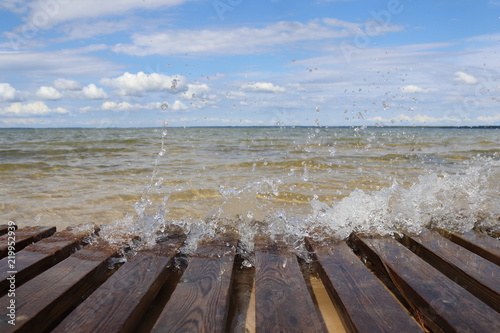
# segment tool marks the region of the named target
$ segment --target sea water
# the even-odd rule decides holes
[[[68,226],[93,223],[105,227],[109,240],[119,233],[142,234],[148,240],[158,231],[174,226],[188,234],[188,244],[194,246],[201,239],[214,236],[222,232],[235,234],[250,252],[255,234],[266,234],[296,243],[305,236],[316,238],[346,238],[352,231],[387,234],[403,231],[418,232],[426,227],[440,227],[461,232],[474,228],[485,230],[495,236],[500,230],[500,128],[417,128],[363,127],[323,128],[261,127],[171,128],[165,127],[132,129],[0,129],[0,197],[1,225],[13,221],[21,226],[36,225],[56,225],[60,231]]]

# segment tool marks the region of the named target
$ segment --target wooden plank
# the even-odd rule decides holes
[[[195,255],[190,260],[186,269],[177,286],[154,326],[151,332],[225,332],[228,319],[228,309],[230,298],[230,289],[231,285],[236,241],[232,239],[223,239],[199,245]]]
[[[7,257],[0,260],[0,297],[7,293],[9,282],[7,279],[10,271],[16,271],[16,288],[37,275],[66,258],[79,246],[83,245],[84,239],[90,235],[95,229],[87,229],[89,230],[70,229],[56,233],[49,237],[43,239],[38,242],[28,246],[21,251],[16,253],[12,259]]]
[[[157,245],[151,250],[144,250],[139,252],[121,267],[79,306],[58,325],[52,332],[133,332],[150,304],[168,277],[168,266],[182,244],[182,240],[171,240]]]
[[[32,243],[36,242],[42,239],[50,236],[56,232],[56,227],[44,227],[36,226],[34,227],[26,227],[15,231],[15,235],[11,235],[7,234],[0,236],[0,259],[5,257],[11,252],[17,252],[21,250]],[[15,241],[15,245],[11,244]]]
[[[4,333],[20,331],[25,332],[43,332],[60,319],[73,307],[81,301],[83,296],[92,291],[106,279],[110,271],[107,266],[107,261],[117,253],[119,246],[101,243],[94,244],[75,253],[63,261],[16,289],[13,297],[9,293],[0,299],[0,308],[6,309],[14,299],[16,316],[15,325],[9,324],[10,317],[4,315],[0,317],[0,332]]]
[[[443,275],[429,264],[402,245],[389,237],[381,238],[374,238],[354,236],[353,239],[356,246],[365,252],[379,257],[395,285],[408,302],[413,307],[422,314],[425,322],[431,329],[440,332],[500,332],[500,315],[494,310],[464,289]]]
[[[4,224],[0,225],[0,235],[2,235],[7,234],[9,230],[15,231],[16,229],[17,231],[17,225],[16,225],[10,221],[9,224]]]
[[[295,254],[283,243],[274,243],[258,242],[255,247],[255,267],[256,327],[256,332],[328,332],[324,321],[309,292]]]
[[[475,231],[471,231],[461,234],[456,233],[441,229],[437,231],[444,236],[448,238],[455,243],[498,265],[500,265],[500,241],[485,234],[480,233]]]
[[[498,312],[500,312],[500,267],[489,261],[471,252],[434,232],[428,230],[424,230],[417,236],[413,236],[405,235],[404,242],[407,243],[410,249],[433,266],[451,279],[459,284]]]
[[[351,332],[364,332],[368,333],[377,332],[422,332],[423,330],[384,286],[366,267],[345,242],[328,243],[316,243],[309,239],[306,239],[308,246],[319,265],[321,278],[332,300],[340,314],[345,327]]]

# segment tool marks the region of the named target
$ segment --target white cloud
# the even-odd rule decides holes
[[[44,102],[39,101],[25,104],[19,103],[13,103],[6,107],[0,109],[0,115],[11,116],[43,116],[51,114],[69,114],[69,111],[64,108],[59,107],[52,109],[47,106]]]
[[[187,84],[187,88],[189,88],[180,96],[185,99],[205,98],[207,97],[207,93],[211,90],[206,84]]]
[[[188,107],[183,103],[178,100],[176,100],[170,107],[171,110],[176,111],[183,111],[188,109]]]
[[[14,88],[8,83],[0,83],[0,102],[10,102],[18,100],[18,91]]]
[[[15,13],[22,13],[26,11],[27,10],[25,2],[27,2],[24,0],[2,0],[2,2],[0,2],[0,9],[3,9],[11,11]]]
[[[284,46],[307,41],[316,41],[328,39],[335,39],[355,36],[364,24],[355,24],[335,19],[316,19],[305,23],[294,21],[284,21],[275,23],[259,28],[240,27],[231,29],[229,28],[213,30],[169,30],[153,34],[133,34],[132,39],[132,44],[118,44],[112,49],[117,52],[133,55],[145,55],[156,54],[160,55],[193,54],[246,54],[266,51],[273,47]],[[389,26],[382,26],[376,33],[380,34],[387,31],[400,31],[401,27]]]
[[[60,78],[56,80],[55,80],[53,84],[56,89],[63,90],[63,91],[68,90],[80,90],[83,88],[82,84],[76,81]]]
[[[53,87],[47,86],[41,86],[36,93],[37,96],[42,99],[47,100],[60,100],[63,96],[58,90]]]
[[[481,122],[494,123],[492,122],[500,123],[500,113],[495,114],[497,115],[491,116],[480,116],[476,118],[476,119]]]
[[[475,84],[478,83],[478,79],[471,75],[464,72],[459,71],[455,73],[455,78],[454,80],[459,83],[471,84]]]
[[[80,19],[88,19],[100,17],[118,16],[136,9],[144,9],[151,10],[161,8],[167,8],[181,4],[191,0],[150,0],[146,1],[128,0],[109,0],[105,1],[97,0],[73,1],[66,0],[48,1],[33,0],[29,1],[21,1],[25,3],[21,4],[14,0],[7,0],[9,3],[2,5],[13,11],[21,12],[21,5],[30,9],[24,19],[35,24],[40,29],[51,27],[62,22]],[[14,4],[10,3],[17,2]]]
[[[143,72],[139,72],[136,74],[132,74],[127,72],[116,78],[111,79],[109,78],[105,78],[101,80],[101,84],[114,87],[119,89],[119,94],[125,96],[141,96],[143,92],[163,91],[170,90],[175,91],[184,89],[185,85],[185,79],[181,76],[168,76],[156,73],[146,74]]]
[[[241,86],[241,89],[246,91],[259,92],[269,92],[273,93],[284,92],[286,91],[286,89],[280,86],[276,86],[272,83],[266,82],[255,82],[257,83],[249,84],[245,84]]]
[[[138,22],[133,22],[130,20],[112,21],[106,20],[104,21],[94,21],[86,23],[76,24],[73,22],[64,25],[61,29],[65,32],[65,36],[60,38],[56,39],[57,42],[63,42],[73,40],[83,39],[87,39],[102,35],[111,34],[117,32],[126,30],[136,26]]]
[[[231,92],[226,92],[225,96],[229,99],[242,99],[247,98],[248,95],[244,92],[240,91],[229,91]]]
[[[139,104],[134,104],[134,105],[127,102],[122,102],[116,103],[118,102],[107,101],[102,104],[100,108],[101,110],[112,111],[127,111],[145,109],[151,110],[156,109],[161,109],[161,103],[157,102],[154,102],[143,105]],[[88,108],[81,111],[84,111],[95,110],[95,108],[90,107],[86,107]]]
[[[84,97],[84,98],[97,100],[109,98],[105,92],[102,88],[98,88],[95,84],[89,84],[82,89],[82,93]]]
[[[400,90],[405,93],[428,93],[435,92],[438,90],[431,88],[424,88],[414,85],[406,85],[408,86],[401,87]]]
[[[101,105],[101,109],[103,110],[120,111],[124,111],[133,109],[133,105],[127,102],[115,103],[117,102],[111,102],[107,101],[109,102],[105,102]]]
[[[102,73],[111,73],[108,75],[115,75],[119,66],[115,63],[104,60],[101,58],[82,55],[83,50],[59,50],[61,51],[43,52],[24,52],[0,51],[0,71],[2,74],[11,73],[18,76],[23,74],[33,76],[50,78],[50,82],[56,77],[69,77],[84,76],[88,77],[97,76],[102,77]]]

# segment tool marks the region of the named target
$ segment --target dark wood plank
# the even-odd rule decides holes
[[[63,261],[21,286],[15,290],[15,298],[8,294],[0,299],[0,307],[6,309],[11,300],[15,300],[16,310],[16,321],[14,326],[9,323],[10,318],[4,315],[0,317],[0,332],[4,333],[20,331],[25,332],[43,332],[60,319],[74,306],[80,302],[82,297],[102,283],[108,276],[110,271],[107,266],[107,261],[118,252],[119,246],[100,243],[96,243],[75,253]]]
[[[231,285],[236,242],[232,239],[224,239],[198,245],[196,253],[190,260],[186,269],[177,286],[154,326],[151,332],[225,332],[226,330]]]
[[[42,227],[36,226],[34,227],[26,227],[15,231],[14,235],[7,234],[0,236],[0,259],[6,257],[9,253],[13,252],[17,252],[29,245],[42,239],[50,236],[56,232],[56,227]],[[15,245],[12,245],[12,242],[15,242]]]
[[[151,250],[140,251],[120,268],[79,306],[66,317],[52,332],[54,333],[61,332],[133,332],[153,299],[160,289],[168,276],[168,266],[182,244],[182,240],[174,240],[161,243]]]
[[[480,233],[475,231],[471,231],[461,234],[456,233],[445,230],[438,230],[439,233],[448,238],[455,243],[498,265],[500,265],[500,241],[485,234]]]
[[[417,236],[405,235],[404,242],[408,244],[409,248],[418,255],[451,279],[459,284],[498,312],[500,312],[500,267],[491,262],[460,246],[434,232],[428,230],[424,230]]]
[[[422,332],[423,330],[410,315],[375,276],[366,267],[345,242],[340,242],[325,244],[324,241],[320,244],[307,239],[308,245],[319,265],[321,278],[332,300],[340,314],[346,329],[351,332]]]
[[[388,237],[382,238],[375,238],[354,236],[353,240],[356,246],[365,252],[379,257],[395,285],[408,302],[422,315],[425,322],[432,330],[450,332],[500,332],[500,315],[494,310],[454,282],[449,279],[422,259],[398,242]]]
[[[6,224],[0,225],[0,235],[2,235],[7,234],[9,230],[13,231],[17,230],[17,225],[16,225],[13,223],[9,222],[9,224]]]
[[[328,332],[324,321],[309,292],[295,254],[283,243],[258,242],[255,247],[255,290],[256,312],[256,331],[261,332]]]
[[[0,297],[7,293],[9,282],[7,278],[12,270],[16,272],[16,288],[37,275],[66,258],[78,247],[82,245],[85,238],[89,236],[95,229],[90,228],[86,230],[80,229],[70,229],[56,233],[35,243],[16,253],[12,259],[7,257],[0,260]]]

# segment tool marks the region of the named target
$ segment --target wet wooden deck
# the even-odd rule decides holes
[[[89,233],[78,229],[56,232],[55,228],[45,227],[21,228],[9,234],[7,226],[0,226],[0,308],[0,332],[245,332],[248,321],[259,332],[328,332],[329,328],[324,319],[325,313],[311,288],[310,276],[318,274],[346,330],[350,332],[500,332],[500,241],[474,231],[461,235],[445,232],[426,231],[417,236],[407,235],[399,239],[354,235],[346,242],[317,242],[306,238],[305,243],[313,262],[308,264],[298,259],[288,244],[259,238],[255,246],[255,267],[245,268],[237,251],[237,240],[229,237],[202,243],[191,257],[186,258],[179,251],[184,239],[178,236],[163,236],[153,249],[133,253],[124,264],[117,262],[123,247],[96,240],[87,245]]]

